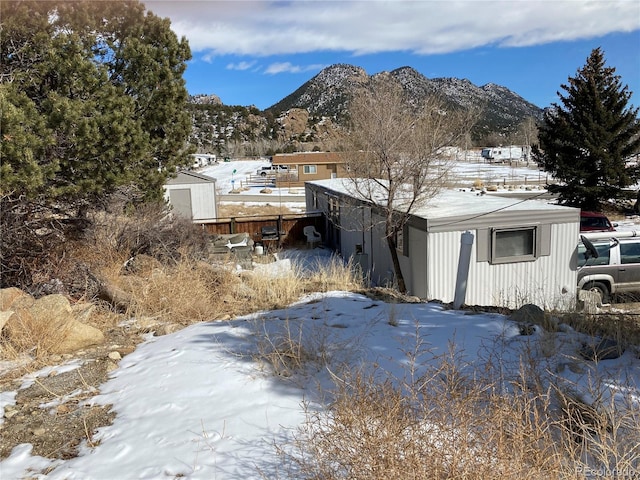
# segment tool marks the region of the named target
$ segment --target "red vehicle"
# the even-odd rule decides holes
[[[595,212],[581,211],[580,226],[580,232],[596,232],[615,231],[614,227],[608,218],[603,214]]]

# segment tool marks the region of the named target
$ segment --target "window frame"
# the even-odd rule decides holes
[[[529,226],[507,227],[491,228],[491,240],[490,263],[493,264],[503,264],[535,261],[539,257],[538,240],[538,227],[534,225],[527,225]],[[498,256],[497,252],[499,239],[500,234],[507,232],[531,232],[531,242],[530,240],[531,253],[505,256]]]
[[[303,174],[308,175],[313,175],[317,174],[317,165],[313,165],[309,164],[310,165],[303,165]]]

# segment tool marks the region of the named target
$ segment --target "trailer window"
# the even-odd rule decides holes
[[[527,227],[523,228],[510,228],[498,229],[498,228],[492,230],[491,252],[491,263],[495,264],[528,261],[532,261],[536,259],[536,227]]]

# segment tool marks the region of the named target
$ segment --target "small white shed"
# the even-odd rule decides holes
[[[164,187],[165,191],[165,198],[171,206],[174,213],[190,219],[195,222],[198,221],[211,220],[217,218],[216,179],[205,175],[190,171],[179,171],[177,176],[168,180]]]
[[[479,194],[471,191],[445,190],[412,214],[397,240],[399,258],[408,293],[427,300],[454,301],[463,232],[472,243],[464,303],[468,305],[495,306],[515,308],[527,303],[533,303],[547,309],[569,309],[575,305],[577,277],[577,243],[580,215],[579,209],[550,204],[542,200],[526,200]],[[384,220],[375,205],[355,198],[353,186],[345,178],[309,182],[305,183],[307,211],[323,211],[326,217],[325,243],[338,251],[346,258],[353,257],[365,270],[375,285],[393,285],[394,276],[391,258],[384,234]]]

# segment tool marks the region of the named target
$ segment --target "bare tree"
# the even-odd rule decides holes
[[[524,148],[527,161],[531,158],[531,147],[537,142],[538,130],[535,119],[532,117],[526,117],[518,127],[518,130],[515,135],[518,143],[520,143]]]
[[[400,85],[390,77],[376,77],[366,86],[357,91],[350,105],[350,128],[345,142],[348,146],[345,161],[355,196],[376,206],[383,220],[385,236],[393,264],[397,287],[402,293],[406,293],[406,286],[400,266],[397,248],[397,238],[412,213],[437,194],[445,184],[450,168],[446,147],[453,147],[463,143],[477,116],[475,112],[446,109],[443,102],[435,96],[428,97],[419,104],[412,103]]]

